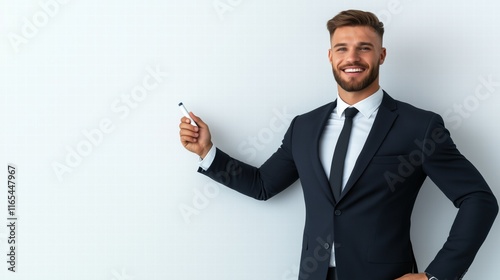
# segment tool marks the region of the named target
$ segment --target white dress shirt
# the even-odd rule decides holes
[[[379,90],[356,104],[350,105],[346,103],[337,95],[337,105],[331,114],[329,119],[326,124],[319,143],[319,157],[326,175],[329,179],[330,173],[331,165],[336,144],[344,124],[344,111],[349,107],[355,107],[359,111],[353,119],[353,123],[344,166],[342,185],[343,189],[354,167],[356,161],[365,143],[376,116],[383,97],[383,91],[380,87]],[[335,246],[332,246],[332,256],[330,260],[330,267],[336,267],[334,251]]]
[[[319,156],[326,175],[329,179],[332,160],[335,147],[344,123],[344,112],[347,107],[355,107],[359,112],[353,119],[353,123],[348,148],[344,165],[344,170],[342,184],[343,189],[353,169],[356,161],[365,143],[374,121],[383,98],[383,91],[380,87],[375,93],[355,104],[351,105],[346,103],[337,95],[337,104],[330,116],[327,122],[320,139]],[[199,165],[203,170],[207,170],[215,159],[216,149],[214,145],[204,159],[200,160]],[[330,260],[330,266],[335,267],[335,263],[334,246],[332,246],[332,256]]]

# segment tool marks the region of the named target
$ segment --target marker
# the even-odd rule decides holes
[[[192,119],[187,110],[181,101],[179,104],[179,108],[185,117],[189,118],[191,121],[191,125],[196,126],[197,126],[196,122]]]

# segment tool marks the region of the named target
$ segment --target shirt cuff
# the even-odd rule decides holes
[[[216,152],[216,148],[214,144],[205,157],[205,158],[199,160],[199,167],[203,169],[204,171],[208,170],[215,158]]]

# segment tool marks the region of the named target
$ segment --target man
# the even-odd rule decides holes
[[[386,59],[386,49],[382,47],[384,26],[373,13],[350,10],[340,13],[328,22],[331,44],[328,56],[338,88],[336,101],[294,118],[284,137],[281,147],[258,169],[234,159],[212,145],[209,127],[197,115],[189,113],[199,127],[192,126],[188,117],[181,118],[180,139],[185,148],[201,157],[199,172],[237,191],[260,200],[266,200],[280,192],[300,178],[304,194],[306,214],[299,279],[381,280],[462,279],[487,235],[498,212],[498,204],[489,187],[475,167],[457,150],[439,115],[393,99],[379,86],[379,67]],[[421,186],[428,175],[459,210],[447,240],[442,248],[424,272],[418,273],[410,239],[410,219],[414,203]]]

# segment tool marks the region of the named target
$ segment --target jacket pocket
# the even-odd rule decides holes
[[[397,164],[405,162],[408,162],[409,158],[409,155],[405,155],[398,155],[378,156],[374,156],[371,161],[372,164]]]

